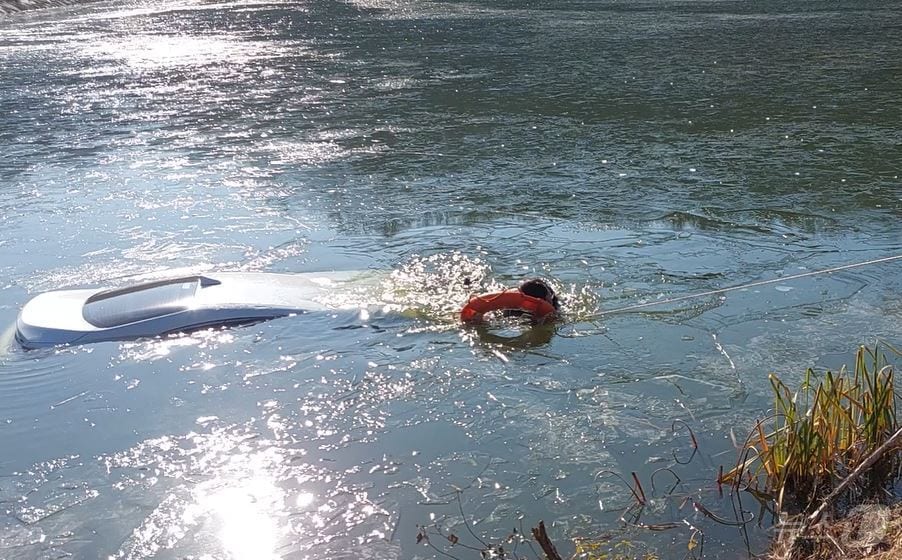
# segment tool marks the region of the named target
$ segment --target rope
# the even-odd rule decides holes
[[[594,316],[601,316],[630,311],[658,305],[663,305],[703,297],[721,294],[733,291],[740,290],[808,277],[862,267],[902,259],[902,254],[893,256],[881,258],[814,271],[806,272],[778,278],[758,281],[746,284],[713,290],[644,303],[636,304],[609,310],[598,311]]]

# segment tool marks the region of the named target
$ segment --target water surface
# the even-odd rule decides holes
[[[893,3],[567,2],[224,2],[108,1],[18,14],[0,20],[0,320],[9,326],[29,296],[69,286],[120,285],[131,279],[220,270],[291,272],[368,270],[372,281],[334,297],[389,307],[383,311],[304,315],[244,328],[182,337],[25,352],[11,346],[0,362],[0,541],[4,558],[418,558],[442,555],[415,538],[425,525],[436,548],[463,558],[478,555],[461,547],[499,542],[544,520],[563,550],[573,537],[599,538],[608,549],[626,542],[665,558],[684,558],[694,530],[705,532],[705,555],[738,557],[765,548],[771,521],[747,495],[738,507],[712,483],[718,466],[736,460],[728,434],[741,433],[767,410],[769,371],[794,382],[808,366],[837,368],[862,342],[899,341],[899,263],[878,265],[614,315],[601,311],[902,253],[902,206],[899,77],[902,72],[902,20]],[[552,329],[463,329],[453,317],[470,293],[514,284],[532,275],[550,278],[565,299],[566,319]],[[656,533],[617,520],[632,498],[615,476],[636,472],[654,498],[639,523],[677,522],[675,529]],[[745,509],[746,530],[719,524],[686,504],[686,495],[727,519]],[[688,432],[675,419],[690,425],[702,447],[688,466]],[[651,473],[669,465],[682,479],[668,499],[669,476]],[[522,556],[538,556],[515,538],[504,545]],[[437,532],[460,537],[456,549]]]

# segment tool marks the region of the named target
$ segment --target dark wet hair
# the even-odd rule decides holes
[[[526,295],[545,300],[551,299],[550,300],[555,309],[559,309],[559,301],[554,291],[548,283],[541,279],[535,278],[523,282],[519,287],[519,291]]]

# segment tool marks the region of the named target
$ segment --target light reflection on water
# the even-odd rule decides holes
[[[5,388],[28,398],[6,411],[14,430],[28,430],[29,418],[55,423],[87,414],[83,428],[71,424],[50,449],[84,454],[79,458],[38,466],[0,485],[20,524],[4,529],[4,546],[22,545],[23,559],[40,550],[92,553],[110,549],[122,558],[200,554],[301,554],[336,557],[359,545],[384,557],[403,557],[404,517],[462,535],[466,528],[456,509],[454,487],[463,488],[464,511],[493,539],[517,517],[554,519],[558,530],[578,534],[602,531],[599,519],[629,500],[629,492],[615,482],[595,480],[601,470],[627,471],[661,465],[686,437],[669,431],[675,417],[707,428],[700,440],[711,447],[748,414],[742,407],[765,383],[756,377],[764,363],[799,373],[807,363],[797,350],[814,336],[841,341],[844,329],[858,323],[891,330],[892,316],[881,327],[873,308],[842,309],[864,284],[862,277],[842,276],[808,280],[792,289],[739,292],[724,300],[584,322],[579,316],[646,295],[647,288],[678,289],[678,284],[620,280],[634,287],[622,293],[618,284],[559,285],[566,302],[580,302],[567,323],[546,330],[462,329],[447,315],[469,296],[470,288],[491,289],[508,284],[481,259],[450,252],[412,259],[349,290],[349,299],[389,298],[420,310],[417,315],[353,312],[283,319],[245,329],[201,332],[191,336],[58,350],[36,355],[14,352],[6,365]],[[88,542],[73,538],[40,539],[39,535],[79,535],[93,529],[83,521],[114,504],[135,501],[141,508],[108,520],[116,529]],[[798,322],[799,317],[832,306],[843,313],[843,323]],[[87,446],[71,438],[87,429],[102,429],[111,442]],[[775,334],[768,321],[776,313],[795,319],[792,331]],[[754,302],[766,293],[783,307],[756,312]],[[607,510],[574,514],[573,507],[602,502]],[[83,369],[90,364],[105,366],[105,374],[93,378]],[[78,370],[77,381],[58,385],[68,373],[60,365]],[[636,250],[616,232],[613,247]],[[649,324],[668,325],[647,342]],[[131,445],[137,434],[168,433]],[[705,458],[711,473],[725,458]],[[198,425],[186,433],[186,419],[197,418]],[[711,489],[701,474],[699,493]]]
[[[163,496],[159,503],[125,541],[116,557],[143,558],[166,550],[178,554],[223,554],[233,558],[281,558],[286,549],[312,551],[314,556],[328,555],[330,541],[337,535],[354,534],[361,543],[384,538],[389,528],[390,515],[368,498],[366,489],[348,481],[353,472],[341,472],[314,466],[306,451],[240,428],[217,427],[216,419],[204,419],[201,433],[190,434],[184,438],[166,438],[145,442],[132,450],[102,459],[111,475],[122,482],[99,499],[122,500],[138,488],[146,494]]]
[[[681,474],[680,492],[725,515],[732,510],[710,484],[718,465],[733,461],[728,432],[743,429],[768,406],[766,372],[775,371],[791,381],[811,365],[836,367],[863,337],[899,335],[899,276],[889,267],[863,269],[611,316],[598,312],[899,252],[898,105],[893,79],[900,57],[896,10],[877,5],[798,14],[790,6],[569,4],[541,9],[502,5],[372,2],[283,4],[278,2],[139,2],[93,4],[1,21],[0,242],[0,320],[9,325],[28,296],[43,290],[217,270],[272,271],[369,270],[367,278],[330,294],[339,311],[190,336],[27,352],[11,347],[0,360],[0,447],[17,451],[0,455],[0,548],[4,557],[162,557],[410,558],[439,553],[415,544],[416,526],[433,524],[474,544],[460,510],[479,536],[500,543],[515,525],[546,521],[559,539],[610,534],[644,544],[654,555],[683,557],[689,529],[652,535],[617,522],[630,490],[605,472],[636,473],[644,480],[686,452],[686,432],[672,429],[677,418],[693,426],[702,448]],[[535,275],[549,278],[565,302],[564,322],[537,330],[506,322],[461,329],[455,313],[472,293],[506,288]],[[657,493],[647,521],[685,520],[705,528],[708,549],[741,556],[737,536]],[[750,539],[758,551],[768,535],[754,527]],[[877,65],[861,71],[863,56]]]

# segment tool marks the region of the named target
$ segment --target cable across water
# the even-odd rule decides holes
[[[819,270],[795,274],[772,279],[757,281],[741,285],[712,290],[649,302],[635,304],[613,309],[599,311],[594,316],[598,317],[617,313],[621,313],[658,305],[664,305],[707,296],[717,295],[733,291],[741,290],[808,277],[831,273],[882,263],[889,262],[902,259],[902,254],[896,255]]]

